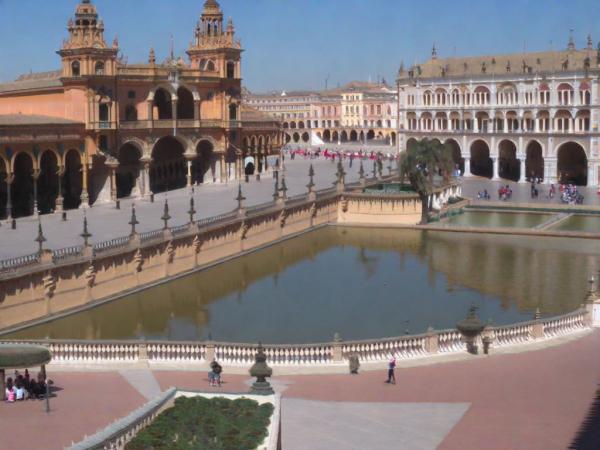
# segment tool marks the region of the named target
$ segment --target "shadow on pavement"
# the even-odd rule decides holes
[[[600,385],[594,400],[587,415],[570,447],[569,445],[569,450],[596,450],[600,449]]]

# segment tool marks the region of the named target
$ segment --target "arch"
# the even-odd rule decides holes
[[[392,132],[390,136],[391,141],[391,145],[393,145],[395,146],[397,142],[397,136],[395,132]]]
[[[328,129],[327,129],[323,131],[323,138],[322,136],[323,141],[327,143],[331,142],[331,131]]]
[[[413,146],[417,144],[419,142],[414,138],[409,138],[406,143],[406,148],[407,150],[411,148]]]
[[[283,122],[282,127],[284,129],[288,129],[289,127],[289,123],[287,122]]]
[[[444,143],[446,151],[450,152],[453,161],[455,165],[455,170],[459,170],[461,175],[465,174],[464,173],[464,158],[462,157],[461,150],[459,143],[454,139],[447,139]]]
[[[347,142],[348,140],[348,134],[346,130],[343,130],[340,135],[340,141],[343,142]]]
[[[490,150],[488,144],[482,140],[475,140],[470,147],[470,158],[471,172],[473,175],[491,178],[493,177],[493,162],[490,156]]]
[[[367,140],[373,140],[375,138],[375,134],[374,129],[373,131],[372,129],[367,132]]]
[[[125,121],[137,121],[138,119],[137,109],[135,105],[130,104],[126,106],[125,113]]]
[[[233,61],[228,61],[226,67],[226,77],[229,79],[234,79],[235,77],[235,62]]]
[[[296,122],[292,121],[290,123],[290,129],[296,129]]]
[[[119,166],[116,173],[116,180],[117,198],[123,198],[131,196],[138,182],[140,175],[140,159],[143,151],[131,142],[127,142],[118,151],[118,155]]]
[[[291,142],[291,138],[292,139],[290,135],[288,134],[286,134],[285,137],[285,142],[286,144]]]
[[[298,132],[295,132],[292,137],[294,143],[299,143],[300,139],[300,136]]]
[[[32,157],[29,153],[22,151],[15,155],[13,161],[13,170],[15,178],[11,187],[12,207],[12,214],[15,218],[28,216],[32,214],[33,210],[34,186],[33,174],[34,170],[34,161]]]
[[[104,75],[105,73],[105,66],[104,62],[100,61],[97,61],[94,67],[94,71],[95,75],[100,76]]]
[[[110,119],[110,113],[109,104],[107,103],[100,103],[98,107],[99,116],[98,117],[100,122],[108,122]]]
[[[334,131],[332,134],[331,142],[336,143],[338,142],[340,138],[339,135],[338,131]]]
[[[185,120],[194,119],[194,99],[193,95],[189,90],[182,86],[177,89],[177,119],[181,119]]]
[[[153,118],[156,120],[167,120],[172,119],[172,98],[170,93],[164,88],[161,87],[156,90],[154,94],[153,107]]]
[[[75,149],[69,149],[65,156],[64,187],[63,189],[64,195],[63,205],[64,209],[75,209],[79,207],[81,203],[81,196],[83,188],[83,168],[81,160],[81,155],[79,151]]]
[[[192,176],[195,183],[206,183],[207,181],[216,181],[215,176],[215,164],[214,143],[207,139],[202,139],[196,146],[197,157],[192,164],[193,170]]]
[[[353,142],[356,142],[358,139],[358,135],[356,130],[351,130],[349,137],[349,140]]]
[[[209,59],[201,59],[199,63],[199,69],[202,71],[207,71],[212,72],[216,71],[216,66],[213,60]]]
[[[229,105],[229,119],[230,121],[234,121],[238,120],[238,108],[237,104],[233,103]]]
[[[300,129],[304,129],[305,127],[305,123],[303,121],[299,121],[298,124],[298,128]]]
[[[6,181],[8,174],[9,170],[8,161],[0,154],[0,218],[7,218],[7,212],[6,208],[8,196],[7,193],[7,186]]]
[[[72,77],[78,77],[81,75],[80,68],[80,63],[78,60],[71,62],[71,71]]]
[[[56,202],[59,192],[59,165],[60,159],[54,151],[50,150],[46,150],[41,155],[39,163],[40,173],[37,182],[38,204],[38,210],[43,214],[47,214],[53,212],[56,206]]]
[[[516,158],[517,148],[515,143],[510,140],[504,139],[498,145],[498,174],[500,178],[508,179],[514,181],[519,181],[520,177],[520,161]]]
[[[525,177],[528,179],[544,179],[544,165],[543,150],[541,145],[538,141],[532,140],[527,144],[526,149],[526,158]]]
[[[172,136],[166,136],[159,139],[155,144],[152,151],[152,162],[150,172],[150,187],[152,192],[157,193],[185,187],[187,183],[187,169],[185,159],[183,155],[185,150],[181,142]]]
[[[581,186],[586,186],[588,181],[587,179],[588,163],[586,152],[580,144],[571,141],[563,144],[558,148],[558,177],[560,183],[570,183]]]
[[[304,132],[301,137],[303,142],[306,143],[308,143],[310,141],[310,137],[308,132]]]

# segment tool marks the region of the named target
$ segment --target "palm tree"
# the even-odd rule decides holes
[[[445,182],[449,180],[452,169],[454,164],[449,149],[437,140],[432,141],[425,138],[409,146],[405,152],[401,154],[399,165],[400,181],[402,184],[406,178],[414,190],[418,194],[422,204],[421,224],[426,224],[428,220],[428,214],[431,208],[431,204],[434,187],[434,174],[440,172]]]

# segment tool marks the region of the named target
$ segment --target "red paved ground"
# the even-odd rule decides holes
[[[124,416],[145,403],[145,399],[117,373],[56,373],[48,372],[49,376],[61,390],[56,392],[57,396],[51,399],[51,413],[46,414],[44,401],[28,401],[11,404],[0,402],[0,450],[61,450],[70,445],[72,441],[78,442],[85,434],[90,435],[101,429],[116,419]]]
[[[397,370],[398,385],[388,385],[382,382],[385,378],[383,373],[364,373],[358,376],[345,375],[322,377],[306,376],[285,378],[296,382],[285,391],[284,396],[318,400],[369,402],[449,402],[472,403],[469,410],[440,446],[439,450],[472,450],[476,449],[495,450],[550,450],[567,448],[585,417],[600,382],[600,331],[565,345],[539,351],[508,355],[499,355],[469,361]]]
[[[545,350],[509,355],[498,355],[466,361],[397,370],[398,385],[383,384],[384,373],[365,372],[360,375],[302,376],[279,377],[279,381],[290,384],[283,397],[320,400],[364,402],[448,402],[471,403],[470,409],[442,443],[439,450],[543,450],[564,449],[570,444],[584,419],[600,382],[600,330],[584,338]],[[28,402],[10,405],[0,403],[0,450],[60,449],[120,417],[124,416],[143,403],[144,399],[118,373],[53,373],[52,377],[63,390],[52,400],[53,410],[49,416],[43,413],[43,402]],[[153,372],[163,390],[171,386],[204,391],[245,392],[247,376],[228,374],[225,366],[224,378],[226,382],[222,388],[209,388],[205,374],[194,372]]]

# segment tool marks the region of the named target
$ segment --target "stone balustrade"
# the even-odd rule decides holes
[[[6,273],[15,271],[19,269],[38,264],[40,263],[40,256],[39,252],[34,254],[22,256],[0,261],[0,273]]]
[[[118,420],[94,435],[90,437],[86,437],[80,442],[71,446],[69,450],[120,450],[125,448],[126,444],[132,440],[140,431],[152,423],[153,421],[168,404],[172,402],[177,392],[176,388],[170,388],[159,396],[145,404],[127,416]]]
[[[55,340],[39,341],[32,340],[25,343],[47,346],[53,354],[53,363],[76,365],[146,363],[154,366],[167,365],[205,365],[215,359],[228,366],[250,367],[253,363],[257,348],[255,344],[209,342],[129,341],[59,341]],[[403,360],[422,358],[439,354],[459,353],[466,352],[464,340],[458,330],[429,331],[424,334],[372,340],[350,341],[295,345],[265,345],[264,350],[272,367],[316,367],[347,363],[351,356],[357,356],[362,363],[382,363],[393,357]],[[584,308],[558,317],[536,320],[498,327],[487,327],[482,334],[491,338],[491,348],[523,344],[556,338],[591,328],[590,315]]]

